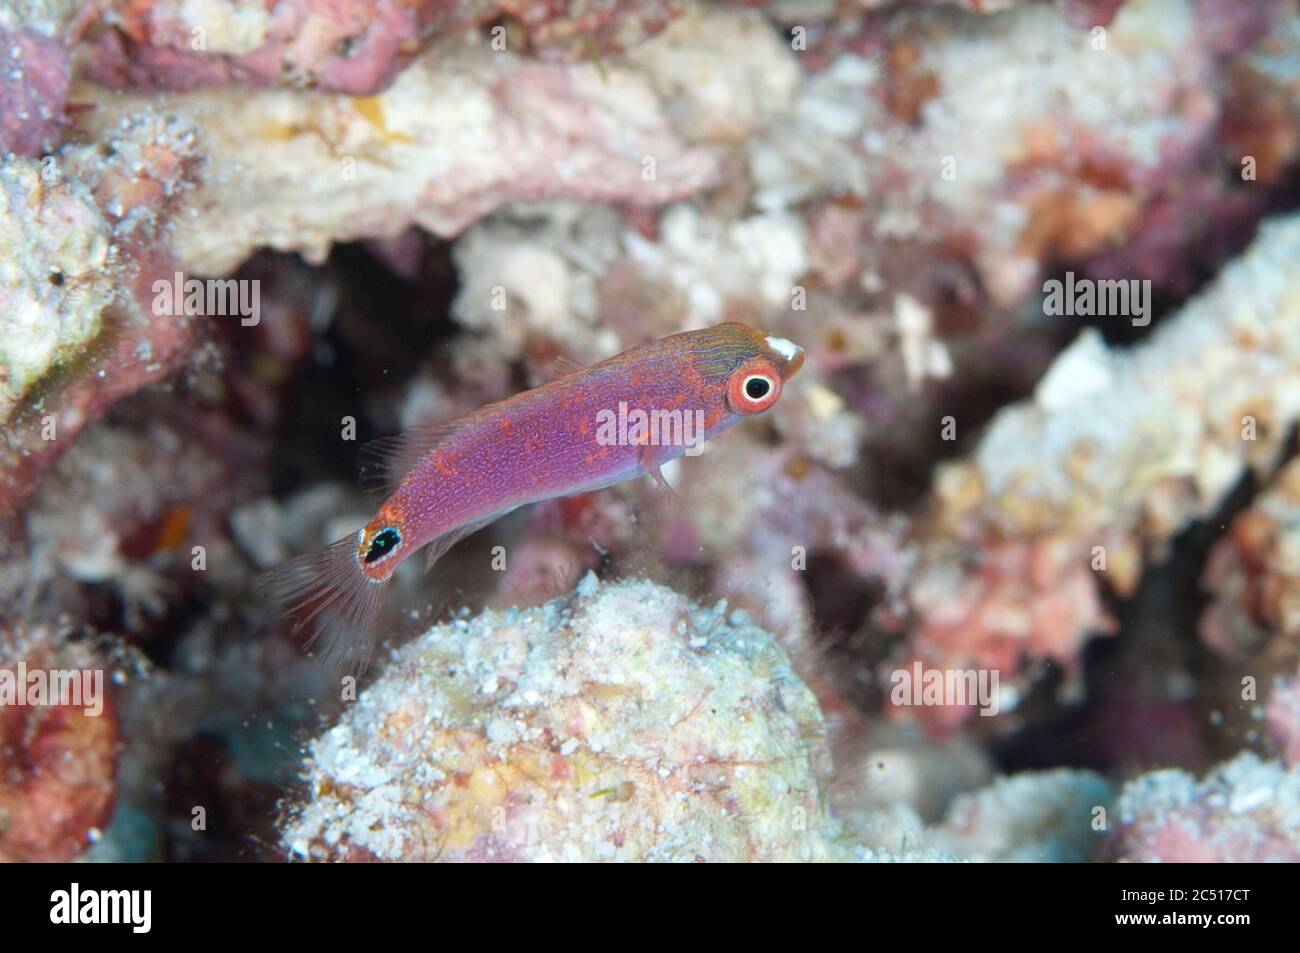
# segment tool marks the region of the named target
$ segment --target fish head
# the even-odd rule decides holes
[[[698,353],[704,362],[716,369],[718,384],[723,392],[727,408],[732,414],[747,416],[763,412],[773,406],[779,398],[785,383],[801,369],[804,361],[804,350],[790,340],[735,322],[716,326],[703,332]]]

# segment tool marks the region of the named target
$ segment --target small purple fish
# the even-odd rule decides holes
[[[386,584],[397,565],[427,545],[426,570],[461,538],[527,503],[588,492],[644,474],[666,488],[660,469],[667,460],[699,452],[700,444],[746,417],[766,410],[777,402],[785,382],[803,366],[803,350],[793,343],[734,322],[651,341],[445,424],[417,429],[376,443],[393,490],[364,528],[318,552],[288,562],[270,575],[270,591],[296,618],[295,631],[319,619],[313,640],[330,630],[329,655],[341,640],[347,657],[359,652],[363,668],[375,641],[375,626]]]

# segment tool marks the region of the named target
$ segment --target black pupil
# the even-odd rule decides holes
[[[370,563],[382,557],[394,549],[400,541],[400,535],[396,529],[391,527],[383,530],[373,538],[365,557],[365,562]]]
[[[745,391],[747,396],[752,400],[760,400],[768,394],[770,389],[770,384],[766,379],[759,377],[755,377],[748,380],[745,385]]]

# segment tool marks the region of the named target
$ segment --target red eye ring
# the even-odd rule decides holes
[[[774,365],[764,359],[741,366],[729,378],[727,388],[727,403],[732,412],[744,415],[759,413],[771,407],[779,397],[782,389],[782,377]]]

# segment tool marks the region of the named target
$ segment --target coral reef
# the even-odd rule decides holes
[[[989,760],[978,747],[958,743],[936,746],[891,728],[856,751],[838,751],[830,791],[836,814],[846,831],[841,837],[865,851],[861,859],[960,860],[975,862],[1080,862],[1094,859],[1103,843],[1104,817],[1114,801],[1114,794],[1106,780],[1093,772],[1061,769],[992,778]]]
[[[1088,772],[1060,770],[1050,772],[1026,773],[1003,779],[985,789],[955,800],[943,825],[929,836],[932,847],[969,860],[1020,862],[1082,862],[1092,859],[1102,843],[1096,820],[1114,796],[1104,780]]]
[[[1157,771],[1129,782],[1121,792],[1116,809],[1118,823],[1105,848],[1116,859],[1137,862],[1295,862],[1300,859],[1300,772],[1245,752],[1199,781],[1185,772],[1176,770]]]
[[[0,514],[21,498],[82,427],[123,396],[163,377],[187,355],[197,339],[190,315],[162,313],[155,306],[157,280],[174,276],[172,257],[158,235],[177,195],[185,189],[192,156],[188,131],[160,117],[141,117],[120,124],[100,147],[80,147],[39,162],[15,159],[0,165],[5,195],[0,235],[4,256],[0,271],[0,421],[6,424],[0,452]]]
[[[894,789],[888,800],[866,788],[915,769],[902,767],[913,756],[875,751],[861,760],[881,773],[863,772],[856,783],[832,778],[822,715],[775,641],[737,610],[694,606],[672,591],[641,581],[602,585],[589,573],[573,595],[527,611],[493,611],[438,626],[396,652],[381,679],[364,691],[338,724],[312,742],[304,766],[305,795],[281,820],[285,847],[295,858],[311,860],[870,860],[1080,861],[1091,858],[1101,841],[1095,821],[1113,801],[1109,786],[1094,773],[1065,771],[1017,775],[955,798],[941,822],[927,827]],[[824,799],[833,788],[849,822],[843,828]]]
[[[452,860],[813,860],[826,858],[830,818],[818,796],[816,770],[826,757],[818,707],[770,636],[724,608],[695,608],[670,591],[639,582],[602,586],[589,574],[570,600],[557,600],[533,610],[496,612],[439,626],[397,652],[380,680],[364,692],[339,724],[313,742],[306,770],[309,797],[285,821],[284,840],[294,855],[309,859]]]
[[[59,632],[0,629],[0,669],[8,678],[0,677],[0,797],[0,861],[69,861],[99,836],[112,811],[116,792],[116,767],[119,739],[117,718],[111,693],[104,688],[105,661],[87,646],[67,644]],[[55,672],[66,673],[78,682],[78,695],[63,697],[56,692]],[[97,675],[100,694],[92,706],[90,694],[80,695],[81,677]],[[24,677],[28,672],[40,675],[40,681]]]
[[[363,99],[276,90],[242,95],[238,111],[227,110],[229,92],[218,90],[162,99],[104,93],[92,87],[77,91],[96,106],[81,122],[93,135],[148,107],[194,126],[205,158],[203,183],[188,195],[176,216],[172,247],[181,269],[210,275],[229,272],[259,246],[300,251],[315,261],[322,259],[333,241],[393,237],[411,223],[448,236],[506,202],[570,196],[589,201],[649,206],[677,199],[717,181],[718,161],[707,151],[680,141],[647,80],[639,71],[617,66],[547,64],[492,50],[486,38],[470,34],[443,41],[422,54],[384,91]]]
[[[871,0],[867,2],[456,0],[41,0],[0,5],[0,689],[20,668],[103,674],[104,709],[0,700],[0,860],[679,860],[1016,861],[1297,860],[1300,724],[1300,0]],[[808,360],[777,408],[664,469],[669,491],[642,480],[528,507],[465,539],[424,576],[407,564],[394,577],[377,669],[343,685],[258,595],[257,574],[356,531],[374,511],[354,474],[364,441],[445,422],[634,345],[730,319],[800,343]],[[892,697],[899,675],[995,677],[988,697]],[[1106,289],[1116,309],[1061,307],[1057,288]],[[245,313],[212,289],[255,295]]]
[[[1262,473],[1275,464],[1300,414],[1300,316],[1294,291],[1300,279],[1300,218],[1267,223],[1249,251],[1226,268],[1213,285],[1161,325],[1147,341],[1122,354],[1109,351],[1097,333],[1084,334],[1056,360],[1036,389],[1033,401],[1002,410],[969,461],[941,466],[925,533],[929,539],[908,582],[908,601],[921,620],[909,648],[930,665],[1016,670],[1021,655],[1043,655],[1070,665],[1087,635],[1114,628],[1102,607],[1101,585],[1125,596],[1133,593],[1146,561],[1160,558],[1170,539],[1192,520],[1213,514],[1249,468]]]
[[[288,3],[239,3],[226,0],[179,4],[164,1],[124,4],[104,21],[109,28],[91,42],[91,75],[106,85],[179,89],[234,83],[307,87],[360,95],[377,92],[389,84],[429,36],[453,34],[497,20],[495,37],[504,49],[523,48],[550,59],[618,53],[663,28],[676,13],[674,5],[663,0],[541,3],[530,0],[423,0],[417,3],[370,0],[326,4],[300,0]]]
[[[9,419],[23,395],[42,377],[71,362],[100,331],[104,310],[116,293],[110,268],[112,247],[110,227],[91,194],[80,182],[57,181],[57,171],[50,175],[36,162],[13,162],[0,169],[0,196],[6,205],[0,218],[0,243],[6,250],[0,273],[0,350],[0,421]]]
[[[1202,638],[1217,651],[1232,657],[1248,657],[1263,653],[1294,662],[1300,654],[1300,461],[1292,461],[1278,473],[1269,489],[1234,520],[1227,536],[1217,545],[1207,561],[1204,584],[1216,597],[1201,620]]]

